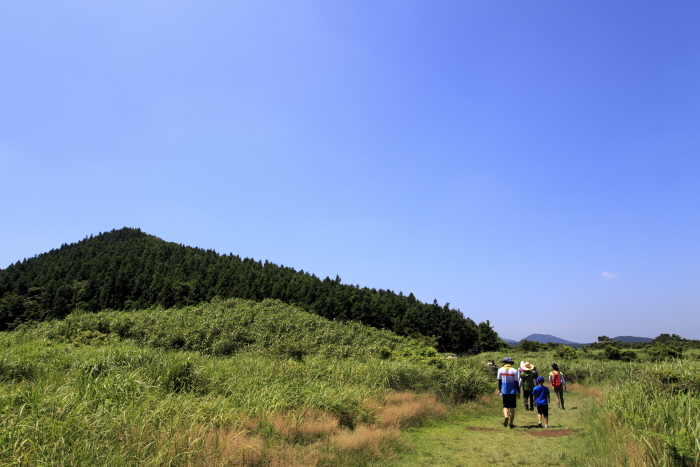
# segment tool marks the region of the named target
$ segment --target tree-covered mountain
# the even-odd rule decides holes
[[[436,338],[438,347],[447,351],[466,351],[475,347],[486,351],[501,341],[488,322],[479,325],[448,305],[420,303],[413,295],[342,284],[340,277],[320,279],[313,274],[270,263],[164,241],[139,229],[123,228],[83,239],[11,265],[0,273],[0,330],[12,329],[22,322],[62,318],[77,309],[86,311],[143,309],[154,306],[173,307],[185,306],[211,300],[215,297],[259,300],[278,299],[330,319],[357,321],[378,328],[391,330],[401,335],[421,335]]]

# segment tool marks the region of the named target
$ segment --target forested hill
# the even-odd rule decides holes
[[[0,330],[12,329],[22,322],[62,318],[76,309],[89,311],[142,309],[157,305],[165,307],[178,307],[210,300],[215,297],[261,300],[267,298],[278,299],[330,319],[353,320],[378,328],[388,329],[402,335],[420,335],[438,337],[438,348],[448,351],[465,351],[477,346],[485,350],[498,344],[499,339],[487,322],[477,325],[459,311],[436,303],[428,304],[416,300],[415,296],[342,284],[339,277],[320,279],[313,274],[265,262],[167,242],[136,229],[123,228],[79,241],[11,265],[0,273]]]

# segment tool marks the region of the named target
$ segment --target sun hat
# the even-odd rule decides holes
[[[525,370],[532,370],[534,367],[528,362],[523,362],[525,363],[521,363],[521,368]]]
[[[503,359],[503,363],[510,363],[510,364],[514,363],[513,359],[510,357],[506,357]]]

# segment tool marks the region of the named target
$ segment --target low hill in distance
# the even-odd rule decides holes
[[[508,339],[502,339],[507,343],[512,346],[516,346],[520,344],[521,341],[525,340],[532,341],[544,344],[550,343],[554,343],[566,345],[574,348],[578,348],[586,344],[572,342],[552,335],[540,334],[532,334],[524,338],[519,341]]]
[[[542,343],[558,343],[570,346],[580,346],[584,344],[572,342],[552,335],[540,334],[532,334],[522,339]]]

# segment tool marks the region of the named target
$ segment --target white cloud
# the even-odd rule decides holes
[[[618,275],[605,271],[601,273],[601,276],[606,279],[616,279]]]

